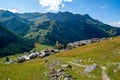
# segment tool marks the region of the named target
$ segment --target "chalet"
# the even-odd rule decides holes
[[[30,60],[30,57],[29,57],[25,55],[23,56],[25,59],[26,60]]]
[[[20,63],[25,61],[25,57],[23,56],[21,56],[17,58],[17,62]]]
[[[68,51],[69,50],[75,47],[74,43],[68,43],[67,46]]]
[[[100,39],[98,38],[92,38],[91,41],[91,43],[100,42]]]
[[[39,52],[35,52],[33,53],[32,53],[29,55],[27,56],[31,59],[33,59],[37,57],[40,53]]]

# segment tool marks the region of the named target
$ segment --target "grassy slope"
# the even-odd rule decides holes
[[[45,49],[52,48],[52,46],[43,45],[38,43],[35,43],[35,48],[32,50],[35,51],[33,50],[38,51]]]
[[[9,78],[13,80],[22,80],[20,79],[29,80],[45,80],[43,72],[47,70],[47,67],[45,67],[44,63],[41,62],[44,62],[42,61],[47,59],[50,62],[54,60],[60,60],[63,64],[65,63],[69,64],[69,62],[71,62],[78,59],[83,59],[83,63],[80,63],[84,65],[89,65],[95,63],[97,63],[98,66],[106,66],[107,70],[107,73],[109,77],[113,80],[120,80],[119,73],[120,75],[120,71],[119,71],[116,73],[113,72],[114,68],[118,68],[118,66],[116,65],[108,67],[106,64],[111,63],[113,63],[120,62],[120,43],[120,37],[116,37],[111,40],[103,41],[102,42],[88,45],[78,48],[73,49],[73,50],[62,52],[58,54],[47,57],[43,59],[36,59],[29,61],[26,62],[22,64],[0,64],[0,79],[4,79]],[[71,70],[68,69],[67,72],[68,74],[72,74],[73,76],[77,78],[77,80],[100,80],[102,79],[101,75],[101,71],[102,71],[100,67],[99,67],[92,72],[90,73],[83,74],[83,72],[85,68],[79,67],[71,64],[73,67],[73,69]],[[88,58],[92,58],[93,59],[92,61],[88,61]]]
[[[42,72],[43,72],[48,68],[44,68],[46,67],[44,66],[41,59],[37,59],[30,61],[25,62],[27,63],[19,64],[6,64],[2,63],[5,61],[5,56],[4,58],[0,58],[0,73],[3,73],[1,74],[0,75],[0,80],[8,79],[17,80],[37,80],[44,79],[44,76]],[[51,48],[52,48],[52,46],[48,46],[37,43],[35,43],[35,48],[33,50],[39,51],[44,49]],[[17,54],[13,56],[9,56],[10,60],[16,59],[17,57],[22,55],[24,54]]]
[[[34,60],[36,61],[31,62],[33,61],[21,64],[9,64],[11,65],[7,64],[0,64],[0,69],[1,67],[0,71],[1,75],[0,73],[0,80],[8,79],[15,80],[39,80],[41,79],[39,78],[44,79],[44,76],[42,72],[47,68],[44,68],[44,66],[42,62],[41,64],[41,60]]]
[[[60,54],[55,55],[51,57],[45,58],[48,59],[49,59],[49,61],[53,59],[58,59],[64,63],[73,62],[74,60],[83,59],[83,63],[80,63],[84,65],[89,65],[95,63],[97,63],[98,66],[106,66],[107,70],[107,73],[110,78],[114,80],[118,80],[120,79],[119,74],[120,76],[120,70],[119,70],[115,73],[114,74],[113,70],[117,70],[118,68],[118,64],[117,66],[115,64],[115,66],[114,65],[110,66],[111,67],[107,66],[107,64],[112,63],[120,62],[120,37],[116,37],[111,40],[103,41],[102,42],[88,45],[78,48],[76,48],[72,50],[63,52]],[[96,69],[91,73],[87,74],[82,74],[81,71],[82,72],[85,70],[81,68],[76,68],[78,66],[75,66],[75,68],[76,69],[70,70],[70,74],[71,74],[78,78],[78,79],[87,80],[101,80],[102,77],[101,72],[102,71],[100,67]],[[92,61],[88,61],[89,57],[90,58],[94,59]],[[87,77],[89,76],[92,76],[92,78]],[[81,73],[81,74],[78,73],[78,70]],[[116,67],[115,69],[114,67],[116,66]]]

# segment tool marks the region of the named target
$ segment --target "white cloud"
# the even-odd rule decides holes
[[[64,2],[72,2],[72,0],[39,0],[39,2],[42,7],[46,7],[47,9],[45,10],[58,11],[60,7],[64,8],[65,5]]]
[[[101,9],[105,9],[109,7],[109,6],[110,5],[106,4],[102,6],[101,5]]]
[[[14,13],[19,12],[15,9],[6,9],[0,8],[0,10],[6,10]]]
[[[64,2],[72,2],[72,0],[64,0]]]
[[[110,23],[111,26],[120,27],[120,21],[118,22],[116,22]]]

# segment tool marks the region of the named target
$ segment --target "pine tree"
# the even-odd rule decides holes
[[[10,61],[8,56],[7,58],[6,56],[6,60],[4,61],[9,62]]]

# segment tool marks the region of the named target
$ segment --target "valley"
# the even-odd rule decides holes
[[[9,10],[2,10],[0,7],[0,80],[120,80],[120,27],[113,26],[105,23],[96,19],[95,19],[88,14],[79,14],[72,12],[67,11],[63,12],[62,11],[54,12],[26,12],[22,13],[12,12]],[[109,17],[104,18],[105,19]],[[104,16],[103,14],[102,17]]]

